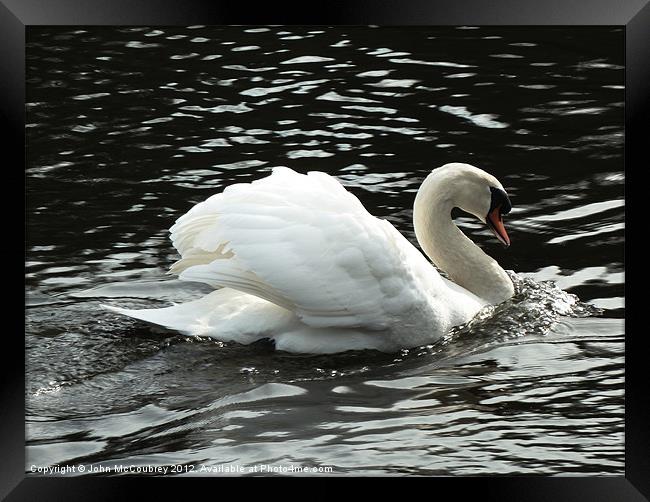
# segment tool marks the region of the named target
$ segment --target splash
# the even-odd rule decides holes
[[[583,302],[575,295],[562,290],[552,281],[538,282],[532,279],[523,277],[511,271],[507,271],[515,287],[515,294],[508,300],[498,305],[485,306],[471,321],[454,328],[440,340],[438,344],[429,347],[453,345],[463,351],[465,340],[475,347],[477,343],[491,345],[526,336],[545,335],[563,317],[587,317],[601,315],[603,310]]]

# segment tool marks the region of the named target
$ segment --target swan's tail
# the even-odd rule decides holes
[[[185,311],[190,304],[195,302],[189,302],[191,303],[175,305],[170,307],[154,309],[141,309],[139,310],[123,308],[110,305],[102,304],[101,307],[112,312],[145,322],[152,325],[172,331],[176,331],[184,335],[191,336],[200,336],[193,329],[193,324],[191,319],[187,316]]]
[[[223,288],[194,301],[162,308],[136,310],[106,305],[101,305],[104,309],[142,321],[167,330],[175,331],[187,336],[215,338],[220,341],[248,344],[269,336],[270,332],[290,326],[295,319],[293,313],[259,298],[227,288]]]

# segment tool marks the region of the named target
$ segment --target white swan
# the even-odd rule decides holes
[[[433,262],[455,282],[444,279],[420,252],[387,221],[372,216],[335,178],[317,171],[304,176],[284,167],[275,168],[270,176],[250,183],[233,185],[193,207],[171,227],[171,241],[182,257],[169,270],[183,280],[206,283],[219,289],[198,300],[161,309],[131,310],[107,306],[113,311],[192,336],[204,336],[246,344],[265,338],[273,340],[277,350],[306,353],[328,353],[360,349],[375,349],[388,352],[430,343],[453,327],[471,319],[483,306],[502,302],[513,295],[514,287],[506,272],[458,229],[451,217],[451,208],[458,207],[486,223],[507,247],[509,240],[501,219],[512,207],[502,185],[491,175],[469,164],[451,163],[432,171],[419,189],[414,204],[414,227],[419,244]]]

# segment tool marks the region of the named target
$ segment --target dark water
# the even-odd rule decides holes
[[[623,30],[616,28],[540,28],[200,27],[28,28],[27,67],[27,468],[59,465],[95,467],[184,465],[182,471],[268,468],[284,471],[299,466],[331,467],[334,474],[623,474],[624,370]],[[368,352],[316,357],[284,355],[262,345],[245,347],[152,332],[147,326],[99,309],[100,302],[132,307],[160,306],[199,297],[206,289],[163,275],[177,257],[166,234],[173,221],[197,202],[228,185],[260,178],[280,164],[302,172],[318,169],[336,176],[377,216],[387,218],[414,243],[411,208],[418,185],[431,169],[451,161],[471,162],[500,178],[515,205],[506,222],[513,245],[505,251],[479,223],[460,214],[456,222],[505,268],[517,272],[520,294],[509,304],[431,346],[391,355]],[[581,314],[562,306],[575,301],[547,281],[602,311]]]

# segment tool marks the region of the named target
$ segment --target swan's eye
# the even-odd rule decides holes
[[[512,208],[511,202],[506,192],[499,188],[494,187],[490,187],[491,195],[491,202],[488,214],[492,212],[493,209],[500,207],[500,214],[508,214]]]

